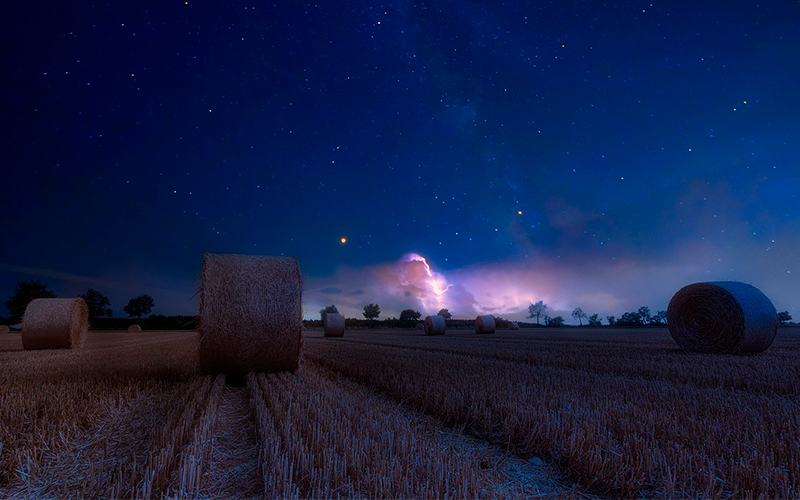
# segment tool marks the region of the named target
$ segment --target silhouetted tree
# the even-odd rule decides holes
[[[622,326],[641,326],[643,323],[642,318],[638,312],[626,312],[617,320],[616,324]]]
[[[330,304],[332,305],[324,307],[320,311],[320,317],[323,322],[325,321],[325,317],[327,313],[338,313],[338,310],[334,304]]]
[[[374,319],[378,318],[381,312],[378,304],[371,303],[363,307],[363,316],[369,320],[369,326],[371,327]]]
[[[606,316],[606,318],[609,324],[609,326],[614,326],[616,322],[616,320],[615,316],[611,315],[612,316]]]
[[[661,324],[666,325],[667,323],[667,311],[665,310],[659,310],[661,311],[657,311],[656,315],[653,317],[653,321],[657,323],[657,324]]]
[[[38,280],[32,280],[28,281],[18,281],[12,294],[4,304],[9,312],[11,320],[15,323],[20,321],[28,304],[33,300],[39,298],[57,298],[56,294],[52,291],[48,289],[48,285],[42,283]]]
[[[542,300],[538,301],[538,302],[530,304],[528,310],[529,313],[528,318],[534,318],[537,320],[537,324],[539,324],[539,318],[544,315],[547,308],[547,304],[544,304]]]
[[[585,314],[581,307],[577,307],[572,311],[571,315],[574,319],[578,319],[579,321],[579,325],[582,326],[582,319],[587,317],[586,312]]]
[[[552,327],[563,327],[564,325],[564,321],[563,317],[559,316],[557,316],[552,318],[548,317],[547,320],[547,326]]]
[[[437,315],[439,315],[445,318],[445,319],[449,319],[452,317],[451,314],[447,308],[443,308],[438,311]]]
[[[110,307],[110,300],[105,295],[98,291],[91,288],[86,293],[79,296],[79,297],[83,298],[87,306],[89,318],[92,319],[103,317],[112,317],[112,310]]]
[[[601,321],[598,314],[594,314],[590,316],[589,316],[588,320],[589,322],[589,326],[594,326],[592,327],[601,326]]]
[[[778,312],[778,318],[782,325],[792,320],[792,317],[788,311]]]
[[[421,312],[411,309],[406,309],[400,312],[399,320],[418,320],[421,316]]]
[[[142,316],[149,314],[154,306],[154,301],[152,297],[146,294],[141,295],[141,296],[130,299],[127,305],[123,307],[124,312],[131,318],[136,317],[139,321]]]
[[[651,312],[648,306],[643,306],[638,309],[638,314],[641,319],[642,324],[649,324],[651,319]]]

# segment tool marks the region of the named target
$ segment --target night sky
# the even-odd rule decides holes
[[[365,303],[379,302],[384,319],[410,307],[429,315],[446,306],[459,319],[487,313],[522,320],[531,301],[544,300],[550,314],[568,316],[574,307],[603,316],[647,307],[661,311],[678,288],[697,281],[738,280],[757,286],[782,310],[800,318],[800,102],[800,2],[662,2],[528,1],[252,3],[169,0],[154,2],[15,2],[7,6],[0,24],[0,45],[4,62],[0,76],[2,177],[0,203],[0,299],[7,300],[17,280],[40,279],[60,296],[74,296],[92,287],[108,295],[116,317],[130,298],[147,292],[155,298],[155,314],[195,314],[203,252],[297,256],[303,273],[305,318],[315,318],[322,306],[333,303],[348,316],[359,316]]]

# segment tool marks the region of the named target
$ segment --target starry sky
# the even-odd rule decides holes
[[[551,315],[568,315],[575,306],[604,317],[647,306],[660,311],[679,288],[695,281],[740,280],[760,288],[778,308],[800,317],[800,71],[800,1],[727,2],[463,1],[212,2],[167,0],[105,4],[78,0],[70,3],[14,2],[0,20],[1,92],[0,296],[5,300],[18,280],[41,279],[60,296],[74,296],[91,287],[107,294],[117,317],[129,299],[146,292],[155,298],[155,314],[195,314],[203,252],[297,256],[304,276],[304,317],[313,318],[329,303],[353,318],[369,302],[379,302],[385,319],[409,307],[431,315],[444,306],[460,319],[488,313],[522,321],[530,301],[545,300]]]

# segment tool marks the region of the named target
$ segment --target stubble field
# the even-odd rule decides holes
[[[223,377],[198,375],[196,332],[91,332],[83,350],[23,351],[18,333],[0,335],[0,497],[179,497],[546,497],[606,495],[628,497],[800,497],[799,329],[782,328],[772,348],[756,356],[715,356],[686,354],[678,350],[665,329],[586,329],[500,331],[483,337],[468,331],[450,331],[443,337],[424,337],[417,331],[398,330],[347,332],[343,338],[323,338],[320,331],[306,332],[301,367],[294,373],[250,374],[244,387],[229,386]]]

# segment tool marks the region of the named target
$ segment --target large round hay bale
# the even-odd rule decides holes
[[[721,281],[719,282],[696,283],[684,287],[677,292],[669,303],[667,314],[669,332],[678,345],[685,351],[705,353],[742,353],[763,351],[771,345],[776,335],[779,322],[775,308],[767,297],[754,286],[738,282]]]
[[[80,348],[84,341],[88,330],[88,309],[85,302],[82,298],[39,298],[30,302],[26,308],[23,319],[21,336],[24,350],[68,348]]]
[[[135,332],[141,332],[142,330],[141,326],[137,324],[133,324],[128,327],[127,331],[130,332],[134,333]]]
[[[481,315],[476,318],[475,323],[475,334],[491,334],[495,333],[496,327],[496,323],[494,317],[490,315]]]
[[[343,337],[345,328],[345,319],[343,315],[338,313],[326,313],[324,316],[324,337]]]
[[[418,330],[424,330],[425,328],[424,324],[421,322],[420,322],[416,324],[415,328]]]
[[[519,330],[519,326],[518,322],[511,322],[509,325],[509,329],[514,331]]]
[[[241,377],[251,371],[262,372],[269,371],[292,370],[297,368],[302,344],[302,280],[298,263],[295,257],[256,256],[229,254],[205,254],[200,293],[200,358],[202,370],[206,373],[223,373],[232,377]]]
[[[2,334],[9,333],[10,331],[9,327],[6,325],[0,325],[0,334]]]
[[[433,316],[427,316],[424,321],[424,327],[425,335],[445,335],[446,325],[445,318],[439,315],[435,315]]]

